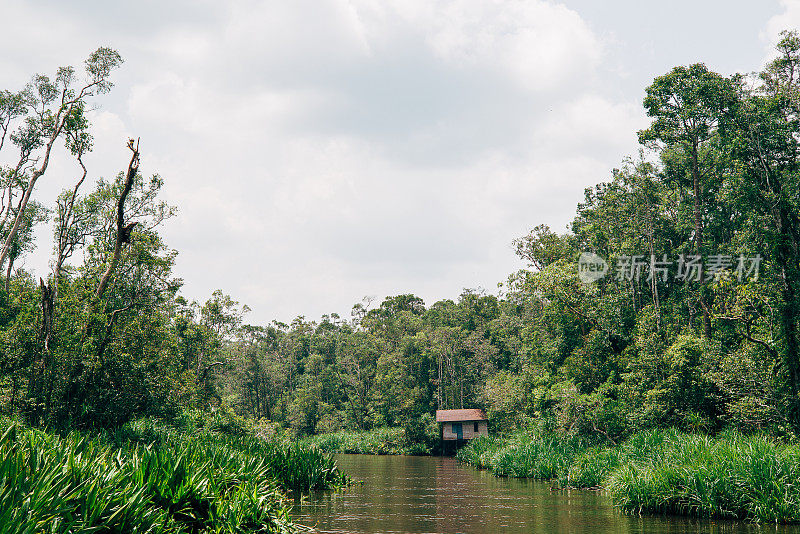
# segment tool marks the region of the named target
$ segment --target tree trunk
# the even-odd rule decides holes
[[[698,146],[696,142],[692,145],[692,172],[693,184],[694,206],[693,210],[694,214],[695,232],[695,249],[699,255],[702,253],[703,241],[702,216],[700,192],[700,178],[698,156]]]
[[[800,388],[800,343],[798,339],[797,322],[798,300],[797,287],[799,279],[797,268],[793,265],[798,247],[795,229],[790,227],[790,217],[785,206],[781,205],[775,211],[778,234],[777,260],[780,270],[782,285],[783,306],[781,312],[781,321],[786,343],[786,350],[784,358],[784,363],[788,372],[789,383],[791,396],[791,420],[800,427],[800,399],[798,395]]]
[[[10,281],[13,265],[13,259],[9,258],[9,261],[6,272],[5,287],[5,291],[7,296],[10,296]]]
[[[696,140],[692,145],[692,176],[693,180],[694,210],[695,250],[697,254],[702,255],[703,247],[702,205],[701,194],[701,190],[698,154],[698,144]],[[705,299],[702,284],[698,289],[698,297],[702,309],[703,319],[703,332],[705,337],[709,337],[711,333],[711,325],[710,314]]]
[[[122,246],[129,241],[131,231],[136,223],[126,226],[124,222],[124,207],[125,201],[132,187],[139,165],[139,159],[138,140],[135,146],[132,138],[127,145],[132,152],[132,156],[128,168],[123,188],[117,203],[116,230],[115,248],[110,262],[98,285],[95,295],[99,300],[105,290],[115,269],[121,255]]]
[[[42,319],[42,324],[43,352],[41,362],[41,376],[36,378],[41,381],[38,394],[41,398],[42,394],[46,395],[46,399],[37,399],[37,403],[43,402],[45,415],[49,414],[52,397],[51,392],[53,387],[47,387],[48,382],[52,382],[47,378],[52,376],[52,362],[51,339],[53,327],[54,309],[54,293],[51,287],[40,278]]]

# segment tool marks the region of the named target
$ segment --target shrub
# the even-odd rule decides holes
[[[424,444],[408,443],[404,429],[383,427],[367,431],[354,432],[350,431],[344,431],[307,437],[299,442],[303,444],[316,446],[323,451],[331,453],[388,455],[413,454],[430,454],[430,449]]]

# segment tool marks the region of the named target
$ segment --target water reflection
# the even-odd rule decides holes
[[[638,533],[691,534],[706,533],[733,534],[760,532],[800,533],[800,528],[793,526],[759,525],[741,522],[694,520],[677,517],[635,517],[619,513],[604,495],[590,491],[569,491],[554,489],[547,483],[497,478],[488,473],[459,465],[453,458],[350,455],[339,455],[339,466],[354,479],[364,481],[338,493],[326,492],[315,494],[296,506],[294,516],[299,523],[315,526],[320,533],[438,533],[491,534],[504,532],[527,533]]]

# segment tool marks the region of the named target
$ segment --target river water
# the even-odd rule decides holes
[[[488,472],[461,465],[452,458],[397,456],[336,455],[340,468],[355,480],[361,481],[341,492],[318,492],[295,506],[293,517],[299,523],[314,527],[322,533],[443,533],[485,534],[506,533],[626,533],[698,534],[703,533],[800,533],[800,526],[759,525],[745,522],[700,520],[677,517],[640,517],[623,514],[613,507],[607,496],[595,491],[553,489],[549,483],[495,477]]]

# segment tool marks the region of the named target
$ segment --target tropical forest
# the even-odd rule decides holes
[[[85,162],[96,146],[91,113],[127,66],[118,50],[100,46],[81,64],[31,76],[28,85],[0,89],[0,531],[6,533],[129,532],[297,532],[315,528],[295,514],[316,495],[345,493],[363,478],[346,469],[348,455],[418,457],[506,479],[546,480],[549,491],[590,490],[609,500],[618,515],[672,515],[768,524],[800,522],[800,33],[784,31],[771,60],[760,72],[722,75],[700,63],[675,66],[641,89],[648,126],[638,131],[639,153],[619,154],[620,166],[592,179],[565,230],[531,216],[530,231],[507,245],[526,266],[489,288],[475,287],[431,303],[409,291],[379,299],[354,294],[350,311],[252,325],[247,294],[231,295],[224,286],[198,301],[185,296],[173,266],[180,254],[164,238],[163,229],[181,217],[180,207],[163,200],[162,189],[170,179],[147,165],[147,137],[113,140],[126,151],[115,176],[99,176]],[[490,432],[453,451],[445,450],[437,410],[482,409]],[[48,272],[29,270],[23,260],[36,249],[50,251]],[[49,197],[38,192],[53,180],[62,191]]]

